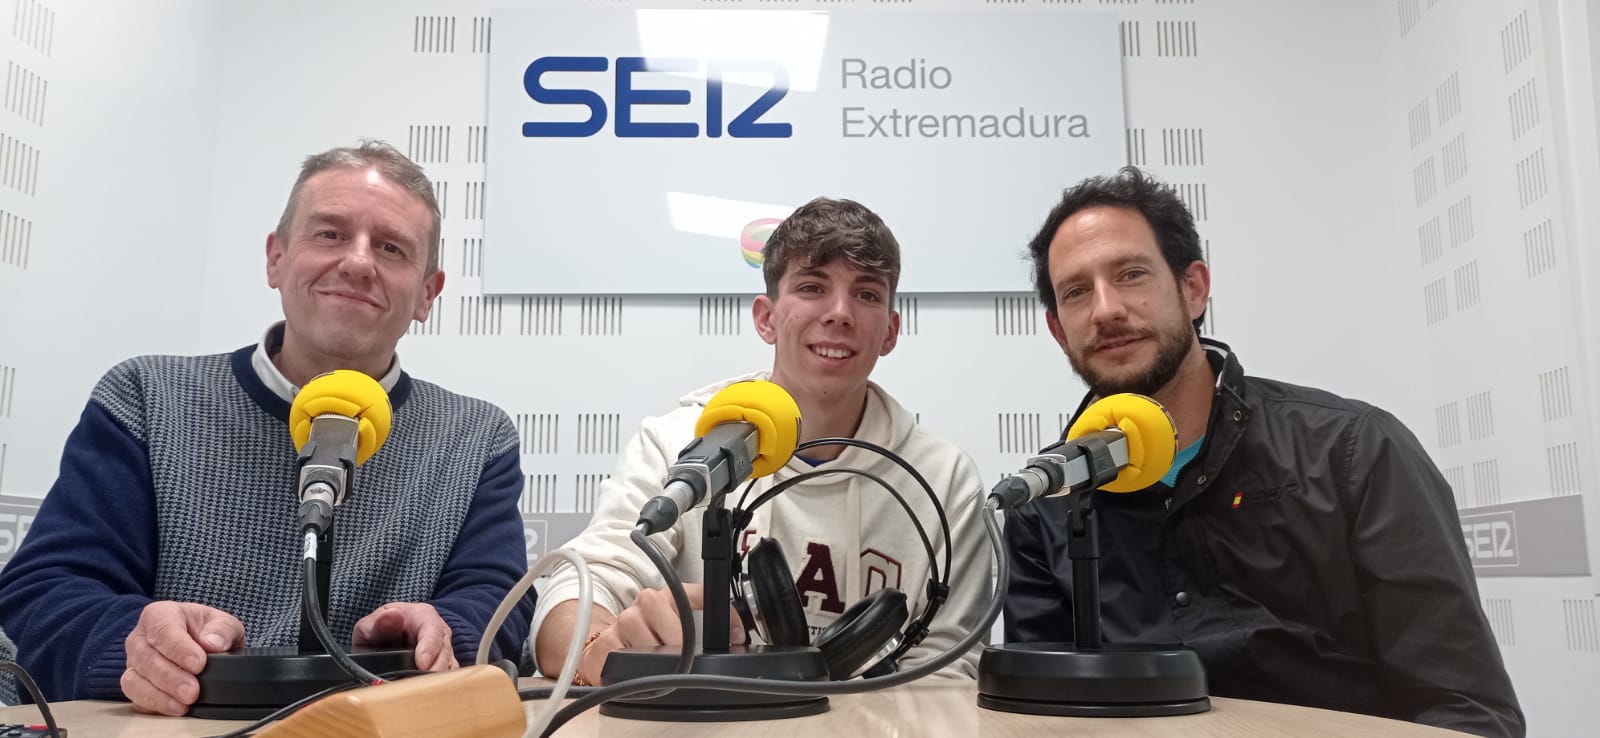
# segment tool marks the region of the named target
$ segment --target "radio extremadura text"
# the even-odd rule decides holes
[[[841,108],[841,133],[844,138],[987,138],[995,139],[1087,138],[1091,135],[1086,115],[1042,112],[1020,105],[1000,111],[941,111],[855,105],[846,105]],[[843,58],[841,62],[841,86],[845,90],[947,90],[954,83],[954,76],[948,67],[927,64],[924,59],[915,59],[898,66],[873,65],[861,58]]]

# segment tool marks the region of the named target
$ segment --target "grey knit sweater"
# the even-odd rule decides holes
[[[154,600],[196,601],[232,613],[245,624],[248,646],[294,646],[299,636],[301,585],[300,537],[296,531],[295,452],[287,430],[288,403],[270,392],[250,368],[249,346],[230,355],[136,358],[118,365],[100,380],[63,456],[62,474],[43,503],[27,539],[0,576],[0,629],[15,642],[20,662],[36,676],[50,699],[119,697],[123,642],[145,604]],[[395,416],[389,441],[356,473],[350,496],[336,512],[328,625],[346,646],[355,621],[388,601],[430,601],[453,630],[453,648],[462,661],[470,660],[492,609],[527,566],[518,502],[522,482],[515,430],[503,410],[403,375],[390,394]],[[497,650],[516,658],[531,614],[531,597],[497,638]]]

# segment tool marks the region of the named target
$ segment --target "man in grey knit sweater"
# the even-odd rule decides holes
[[[419,669],[445,670],[473,657],[493,609],[527,567],[518,502],[522,481],[515,429],[504,412],[485,402],[452,393],[402,372],[394,349],[412,320],[425,321],[446,277],[437,265],[441,214],[431,185],[418,166],[385,143],[367,142],[307,158],[276,230],[266,237],[267,283],[280,292],[285,320],[270,327],[260,342],[229,354],[197,357],[146,356],[123,362],[102,377],[65,449],[59,474],[23,544],[0,575],[0,643],[39,680],[47,699],[128,698],[142,711],[182,716],[196,699],[206,654],[247,646],[290,646],[299,643],[301,579],[294,488],[295,453],[287,426],[288,409],[300,385],[333,369],[353,369],[373,376],[388,391],[395,415],[389,441],[358,471],[352,493],[339,509],[328,606],[330,629],[345,646],[411,647]],[[519,656],[532,610],[531,594],[494,637],[496,658]],[[13,686],[2,680],[0,703]]]

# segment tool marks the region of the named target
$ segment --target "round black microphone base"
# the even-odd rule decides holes
[[[830,709],[827,697],[766,694],[710,689],[677,689],[658,697],[629,696],[601,704],[599,710],[602,715],[629,719],[682,722],[752,721],[798,717],[822,713]],[[803,681],[828,681],[826,661],[815,647],[735,646],[725,653],[697,653],[690,672],[695,674]],[[624,649],[612,652],[602,669],[601,682],[607,686],[636,678],[669,674],[675,672],[680,652],[677,646],[648,649]]]
[[[1187,715],[1209,711],[1210,705],[1203,667],[1196,652],[1176,647],[1107,644],[1098,649],[1078,649],[1071,644],[1044,643],[1040,644],[1010,644],[986,647],[980,659],[977,704],[982,708],[1006,712],[1087,717],[1137,717]]]
[[[327,653],[302,653],[295,647],[251,648],[208,655],[206,666],[198,675],[199,691],[196,703],[191,706],[188,716],[205,719],[256,720],[300,699],[327,688],[352,683],[353,679]],[[376,674],[415,669],[413,653],[410,649],[353,651],[350,655],[356,663]]]

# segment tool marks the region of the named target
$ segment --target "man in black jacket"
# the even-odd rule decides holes
[[[1066,192],[1030,246],[1038,293],[1047,310],[1047,325],[1094,398],[1126,391],[1149,395],[1170,411],[1178,431],[1178,458],[1166,479],[1136,494],[1096,494],[1093,503],[1099,523],[1103,626],[1108,643],[1182,643],[1200,654],[1212,694],[1373,714],[1492,736],[1523,736],[1523,716],[1481,606],[1449,487],[1414,436],[1388,412],[1326,392],[1245,375],[1237,357],[1226,345],[1197,336],[1209,294],[1209,274],[1191,216],[1173,190],[1130,167],[1115,176],[1088,179]],[[1008,642],[1071,642],[1073,631],[1064,498],[1053,498],[1010,511],[1005,527],[1012,558],[1004,634]]]

